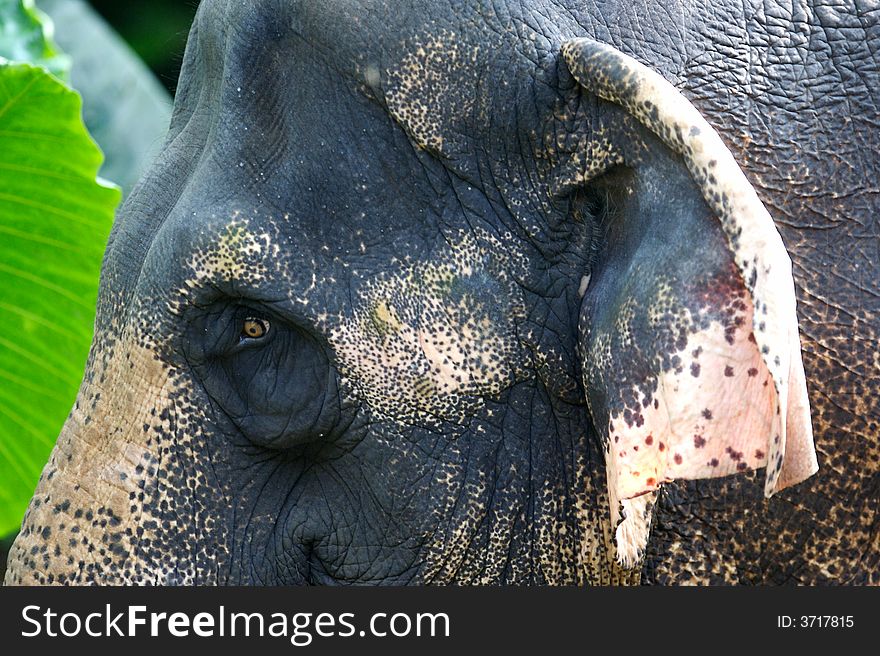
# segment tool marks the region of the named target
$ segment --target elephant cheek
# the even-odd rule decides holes
[[[75,404],[40,479],[18,537],[11,550],[6,582],[13,584],[102,584],[211,582],[218,564],[206,565],[211,551],[207,540],[195,539],[208,531],[203,499],[213,496],[198,488],[204,479],[193,470],[198,432],[185,430],[200,423],[186,403],[185,385],[147,349],[125,338],[94,357]],[[223,539],[216,540],[214,550],[219,549]]]

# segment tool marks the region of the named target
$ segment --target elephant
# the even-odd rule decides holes
[[[312,585],[335,584],[815,584],[880,582],[878,286],[879,12],[866,0],[711,3],[598,0],[339,0],[202,0],[190,34],[169,130],[161,153],[119,210],[103,261],[94,338],[79,395],[42,475],[9,559],[6,584]]]

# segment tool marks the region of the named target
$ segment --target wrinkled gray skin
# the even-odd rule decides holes
[[[110,239],[103,269],[96,334],[80,395],[44,473],[10,558],[7,583],[610,583],[623,582],[878,583],[878,576],[878,279],[878,11],[863,4],[502,2],[321,2],[204,0],[192,31],[165,151],[124,205]],[[617,565],[611,540],[601,429],[617,394],[635,372],[619,352],[601,391],[584,371],[589,333],[629,312],[604,290],[633,270],[645,295],[663,278],[674,304],[713,311],[714,291],[742,287],[717,221],[678,157],[616,104],[599,100],[574,82],[560,56],[562,43],[584,35],[609,44],[649,65],[680,89],[717,129],[777,222],[792,257],[820,474],[765,501],[759,473],[668,484],[661,489],[645,558],[631,571]],[[629,323],[632,348],[666,354],[641,322]],[[670,332],[674,320],[661,316],[655,329]]]

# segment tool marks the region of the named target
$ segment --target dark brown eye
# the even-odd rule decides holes
[[[241,334],[241,339],[259,339],[266,336],[269,330],[270,325],[267,320],[259,318],[246,318],[243,323]]]

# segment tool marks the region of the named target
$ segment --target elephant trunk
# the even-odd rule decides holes
[[[216,517],[208,508],[211,495],[199,491],[205,475],[193,476],[193,464],[187,457],[199,435],[197,430],[187,435],[180,410],[187,397],[172,369],[163,364],[142,341],[130,337],[110,338],[97,336],[87,372],[72,412],[64,426],[26,514],[21,531],[11,550],[6,584],[156,584],[207,583],[215,581],[222,548],[222,531],[215,530],[211,541],[197,539],[211,529]]]

